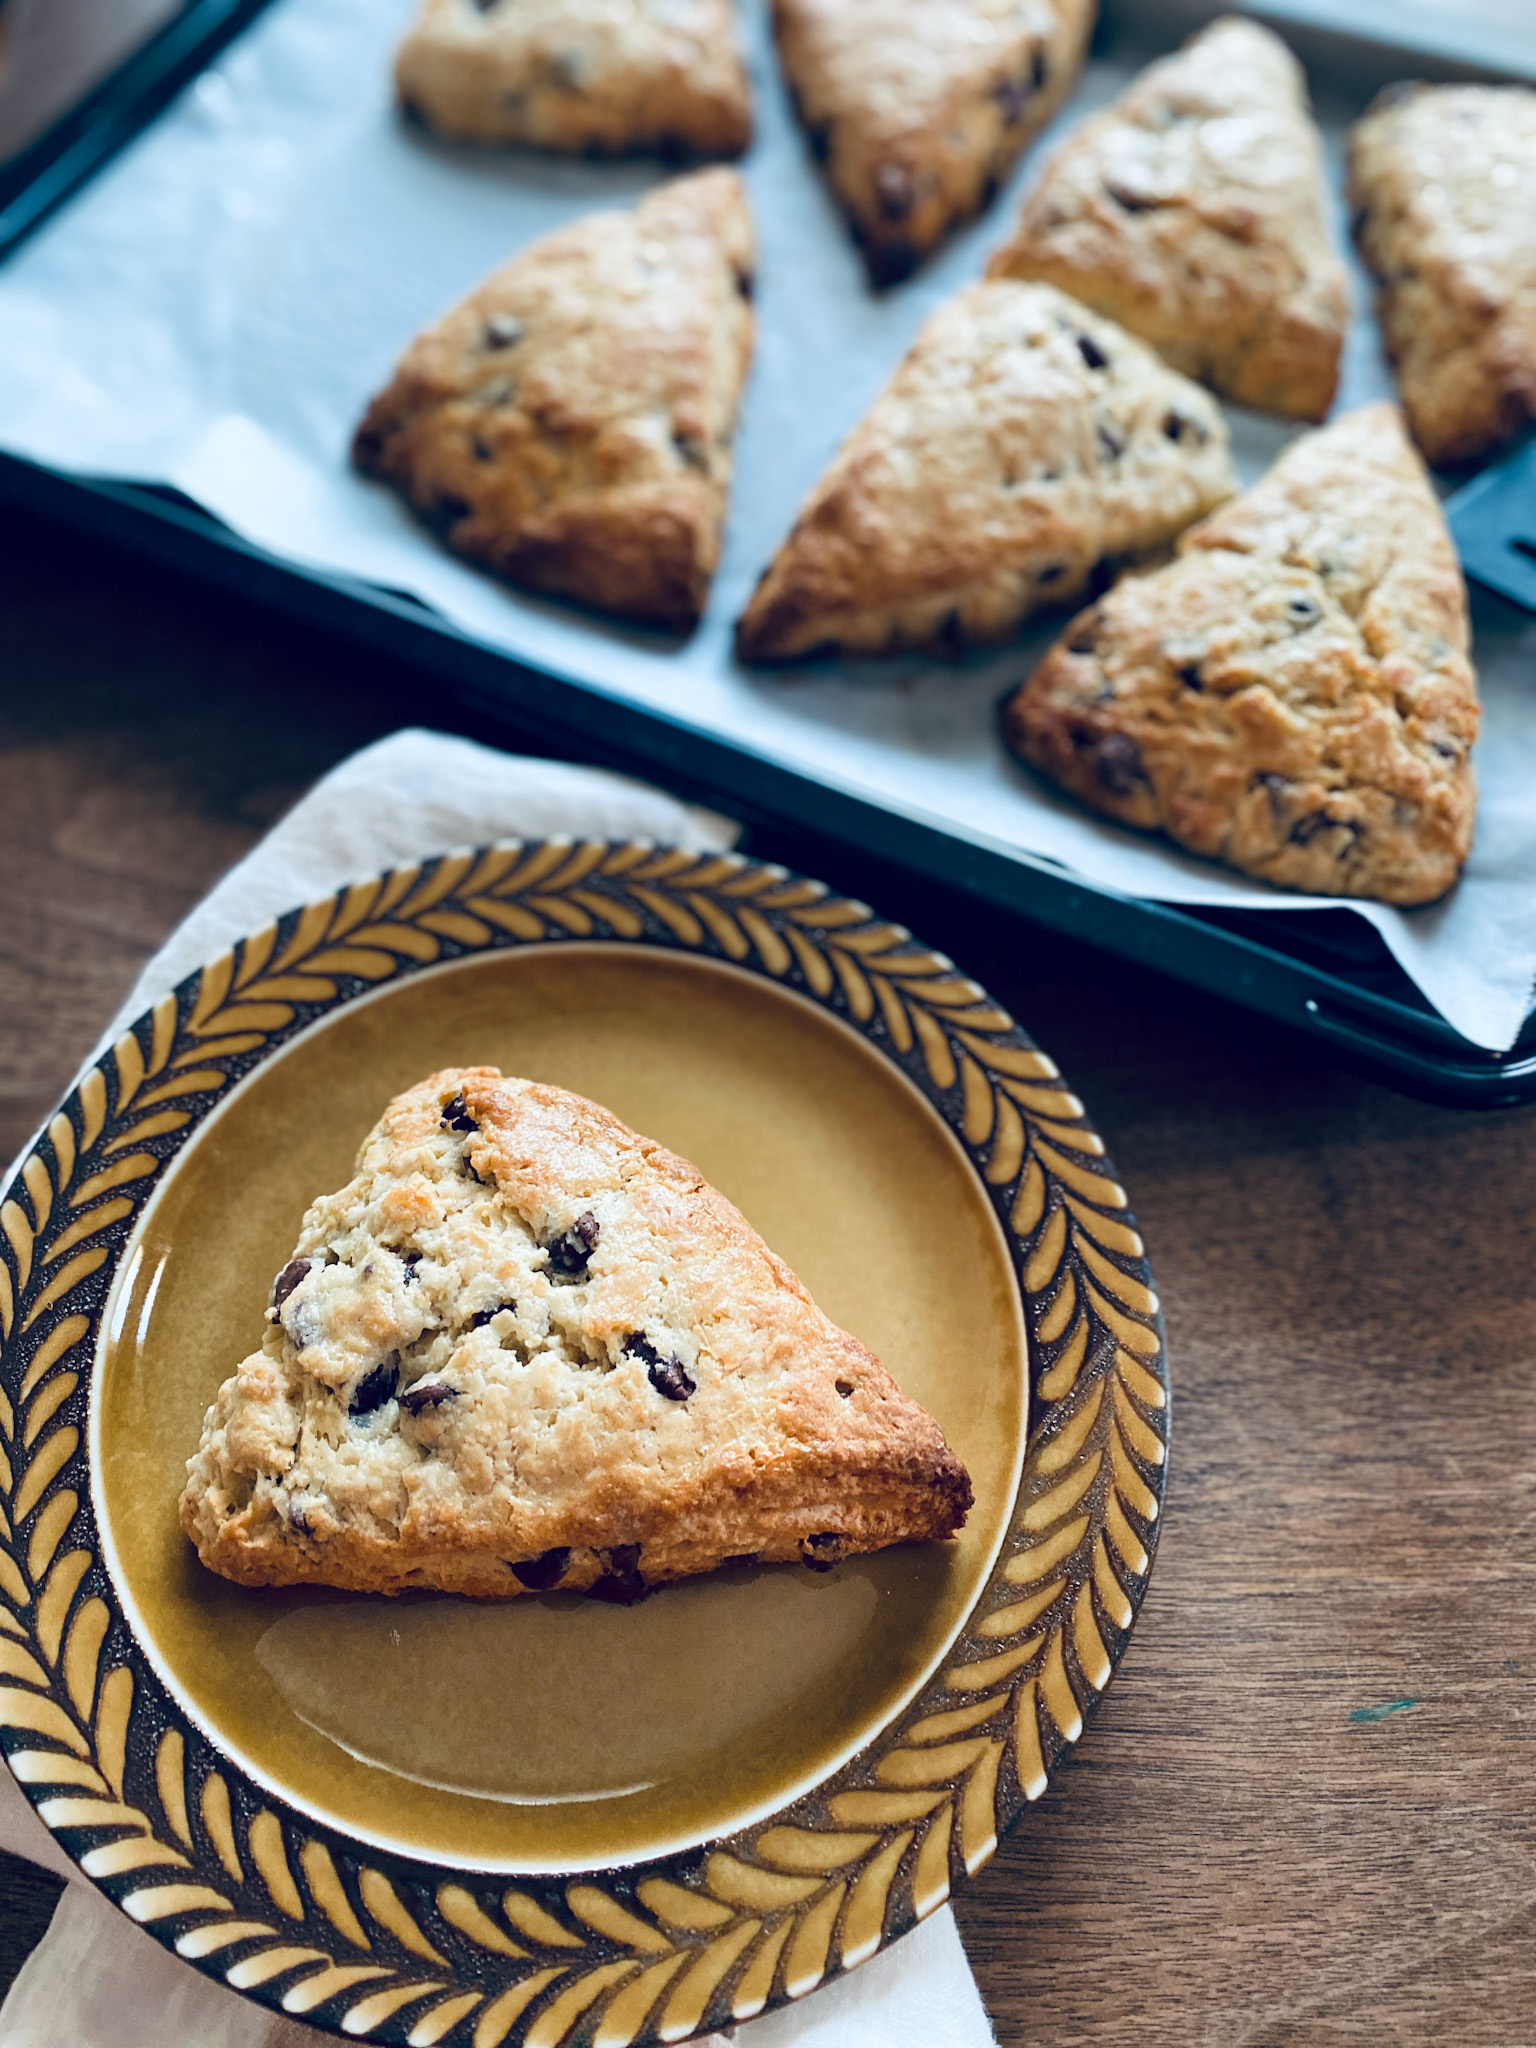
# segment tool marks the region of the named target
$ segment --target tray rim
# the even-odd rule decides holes
[[[973,980],[865,906],[772,862],[623,841],[552,839],[467,849],[356,882],[255,932],[154,1003],[88,1070],[27,1152],[0,1213],[0,1745],[24,1792],[89,1878],[170,1949],[264,2004],[353,2037],[459,2039],[554,2048],[581,2035],[599,1998],[606,2038],[640,2045],[678,2036],[677,1999],[708,1979],[686,2032],[775,2008],[895,1941],[989,1858],[1000,1834],[1040,1794],[1112,1679],[1144,1597],[1160,1530],[1169,1418],[1166,1337],[1145,1251],[1104,1147],[1055,1066]],[[175,1704],[131,1630],[101,1561],[84,1432],[102,1314],[127,1245],[165,1167],[236,1082],[325,1015],[445,961],[591,938],[707,959],[796,993],[856,1032],[915,1085],[961,1144],[1009,1244],[1028,1331],[1031,1408],[1023,1474],[999,1555],[941,1667],[852,1761],[774,1815],[695,1847],[604,1872],[478,1880],[460,1865],[360,1844],[253,1783]],[[760,2004],[740,1986],[769,1949]]]
[[[703,801],[730,803],[749,825],[788,825],[895,863],[1256,1012],[1324,1044],[1336,1060],[1409,1094],[1448,1106],[1497,1108],[1536,1099],[1536,1043],[1493,1053],[1474,1045],[1436,1012],[1379,992],[1182,907],[1114,890],[1021,849],[1006,849],[906,815],[758,754],[748,745],[617,698],[570,675],[533,668],[395,592],[290,562],[245,541],[211,514],[161,486],[68,474],[0,449],[0,501],[437,674],[455,697],[508,728],[543,736],[554,722],[540,710],[559,703],[563,753],[632,771],[637,765]],[[16,161],[39,160],[38,174],[13,197],[0,170],[0,263],[166,106],[174,95],[270,4],[270,0],[190,0],[179,13]],[[1428,77],[1536,81],[1536,52],[1525,68],[1497,68],[1476,55],[1458,57],[1424,24],[1426,41],[1398,40],[1330,20],[1324,0],[1267,0],[1243,10],[1284,34],[1310,68],[1401,60]],[[1103,0],[1094,47],[1112,35],[1159,48],[1224,10],[1214,0]],[[72,154],[67,129],[101,102],[103,115]],[[8,205],[25,213],[12,234]],[[60,136],[68,176],[54,161]]]

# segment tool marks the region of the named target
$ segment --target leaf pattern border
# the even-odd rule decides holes
[[[937,1907],[1045,1785],[1114,1673],[1147,1585],[1165,1484],[1169,1395],[1164,1334],[1144,1248],[1103,1147],[1053,1062],[950,960],[818,882],[737,854],[701,855],[640,842],[504,842],[389,871],[276,920],[183,982],[117,1040],[49,1122],[0,1202],[0,1748],[43,1819],[121,1909],[206,1973],[278,2010],[353,2039],[497,2048],[652,2048],[771,2010],[869,1957]],[[368,1851],[270,1798],[184,1719],[134,1644],[98,1555],[82,1442],[96,1330],[119,1255],[161,1171],[231,1084],[317,1017],[390,979],[488,949],[590,938],[713,956],[798,991],[856,1028],[907,1073],[956,1131],[989,1190],[1015,1256],[1030,1338],[1034,1406],[1025,1469],[1004,1551],[953,1652],[913,1706],[846,1768],[775,1818],[729,1838],[620,1872],[499,1882]]]

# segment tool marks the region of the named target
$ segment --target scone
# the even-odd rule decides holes
[[[781,64],[811,142],[849,219],[877,285],[905,278],[955,224],[986,207],[1029,139],[1042,127],[1078,77],[1094,15],[1096,0],[774,0],[774,22]]]
[[[401,103],[442,134],[457,139],[586,154],[653,152],[671,156],[736,157],[752,137],[750,99],[731,0],[567,0],[426,0],[396,57],[396,82]]]
[[[798,1279],[695,1168],[585,1098],[484,1067],[442,1071],[396,1098],[361,1147],[353,1181],[308,1209],[292,1259],[275,1278],[263,1344],[220,1389],[189,1467],[180,1520],[207,1567],[247,1585],[321,1584],[388,1594],[425,1586],[495,1600],[559,1588],[628,1602],[651,1586],[731,1562],[797,1560],[826,1569],[846,1555],[955,1533],[971,1505],[970,1481],[933,1420],[899,1390],[871,1353],[818,1309]]]
[[[1005,638],[1038,606],[1073,601],[1112,564],[1157,550],[1235,489],[1225,425],[1213,400],[1122,330],[1048,287],[1003,280],[972,285],[931,315],[891,382],[852,433],[809,498],[737,625],[738,654],[750,662],[832,651],[884,653],[917,647],[945,652]]]
[[[1346,275],[1326,225],[1322,154],[1300,66],[1277,37],[1256,23],[1232,18],[1217,21],[1177,53],[1146,68],[1111,107],[1086,121],[1054,156],[1025,201],[1016,235],[991,261],[991,275],[1048,280],[1152,343],[1169,363],[1240,403],[1311,420],[1324,419],[1334,394],[1348,305]]]
[[[1481,460],[1536,416],[1536,92],[1520,87],[1405,85],[1384,92],[1352,132],[1349,191],[1360,250],[1379,282],[1379,319],[1413,434],[1430,462],[1441,467]]]
[[[359,469],[392,482],[453,550],[517,584],[664,629],[683,630],[697,622],[719,557],[737,411],[752,347],[753,235],[742,186],[734,171],[711,170],[672,180],[629,211],[590,215],[533,243],[414,342],[357,431],[353,453]]]
[[[1470,848],[1476,799],[1469,754],[1480,722],[1463,579],[1436,499],[1392,405],[1368,405],[1293,443],[1257,486],[1184,536],[1176,562],[1122,582],[1078,618],[1003,710],[1004,737],[1019,756],[1124,825],[1163,830],[1182,846],[1289,889],[1412,905],[1434,901],[1455,882]]]

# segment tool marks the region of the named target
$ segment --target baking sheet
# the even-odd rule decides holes
[[[472,634],[521,658],[745,744],[775,761],[982,844],[1026,850],[1126,894],[1226,908],[1340,907],[1265,889],[1083,813],[1010,762],[995,739],[995,705],[1061,625],[1051,620],[1004,651],[946,664],[915,657],[754,674],[731,661],[730,625],[811,484],[936,303],[976,276],[1010,228],[1019,190],[1056,137],[1122,87],[1130,67],[1099,61],[993,209],[905,287],[876,297],[806,152],[772,63],[764,0],[744,4],[760,136],[745,167],[760,239],[758,352],[744,407],[726,552],[703,627],[682,646],[511,592],[445,555],[385,489],[353,477],[345,459],[355,420],[413,333],[531,237],[598,205],[627,203],[665,173],[652,164],[603,165],[444,147],[395,117],[389,56],[416,0],[278,0],[169,113],[0,273],[0,447],[68,472],[174,484],[251,540],[295,561],[411,593]],[[1536,972],[1536,624],[1491,604],[1480,611],[1477,653],[1485,707],[1478,834],[1466,878],[1444,903],[1414,912],[1357,905],[1431,1003],[1474,1044],[1502,1051],[1519,1032]],[[1359,276],[1341,405],[1390,392]],[[1231,412],[1240,471],[1255,476],[1289,436],[1277,423]]]

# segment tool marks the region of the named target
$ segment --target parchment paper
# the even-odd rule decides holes
[[[1004,652],[945,665],[915,658],[756,676],[730,660],[730,624],[811,484],[936,303],[981,272],[1044,148],[1125,82],[1125,67],[1099,62],[993,209],[908,285],[876,298],[792,122],[768,43],[765,0],[744,0],[760,136],[746,167],[761,245],[758,350],[742,420],[727,549],[704,626],[682,646],[512,593],[448,557],[384,488],[355,479],[345,458],[354,422],[412,334],[531,237],[594,206],[626,203],[665,173],[652,164],[602,165],[445,147],[400,122],[391,108],[389,56],[415,0],[279,0],[126,155],[0,272],[0,446],[72,473],[174,483],[250,539],[288,558],[409,592],[492,645],[744,743],[775,760],[981,843],[1031,852],[1124,893],[1189,904],[1285,910],[1339,906],[1268,890],[1084,814],[1008,761],[994,735],[995,702],[1060,626],[1052,621]],[[1474,1044],[1502,1050],[1519,1032],[1536,969],[1536,624],[1491,600],[1479,610],[1477,654],[1487,718],[1477,760],[1482,793],[1476,844],[1466,878],[1443,904],[1410,913],[1358,905],[1429,1000]],[[1360,278],[1342,405],[1389,392]],[[1272,422],[1232,415],[1241,470],[1256,475],[1288,437]]]

